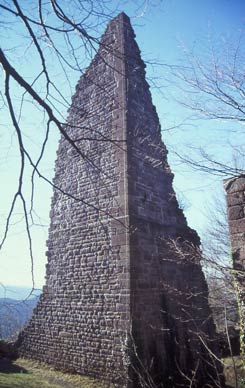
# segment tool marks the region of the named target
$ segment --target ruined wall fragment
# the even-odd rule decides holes
[[[226,192],[227,206],[228,220],[231,243],[231,252],[234,271],[234,276],[238,301],[238,305],[240,320],[240,334],[241,338],[240,345],[241,350],[245,355],[245,174],[238,177],[225,180],[224,185]]]
[[[216,387],[222,386],[222,377],[215,357],[214,326],[208,304],[208,291],[197,254],[199,239],[195,231],[188,227],[183,213],[179,208],[172,185],[173,176],[168,165],[166,146],[162,143],[159,121],[145,77],[145,67],[128,17],[123,12],[110,22],[102,38],[99,51],[86,72],[78,83],[69,113],[66,129],[81,152],[77,152],[65,139],[61,139],[57,156],[54,183],[60,189],[55,189],[52,204],[47,256],[48,260],[45,286],[39,303],[29,324],[19,338],[19,347],[22,355],[52,364],[56,367],[109,380],[120,386],[138,387],[153,381],[156,386],[174,387],[178,384],[189,386],[192,378],[194,387]]]

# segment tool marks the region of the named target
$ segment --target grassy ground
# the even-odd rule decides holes
[[[15,362],[11,363],[0,359],[0,388],[108,388],[108,385],[103,384],[97,380],[91,378],[78,375],[73,375],[57,371],[41,363],[24,359],[19,359]],[[240,388],[245,388],[245,372],[242,359],[236,356],[234,360],[236,365],[237,377],[235,375],[233,363],[231,358],[223,360],[225,365],[224,372],[225,370],[226,381],[231,387]]]
[[[0,388],[71,388],[105,388],[105,385],[91,378],[85,377],[78,375],[72,375],[55,370],[43,364],[25,359],[18,359],[17,361],[11,364],[0,359]]]

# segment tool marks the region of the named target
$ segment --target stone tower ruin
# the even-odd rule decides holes
[[[192,387],[222,387],[222,377],[215,357],[214,326],[208,304],[208,290],[201,268],[198,255],[199,239],[195,231],[188,227],[182,211],[178,205],[172,185],[173,177],[167,162],[167,150],[162,142],[159,121],[145,77],[145,69],[129,18],[123,12],[111,21],[102,37],[99,50],[86,72],[78,82],[69,112],[66,129],[73,142],[73,146],[64,137],[60,141],[56,163],[47,256],[46,284],[37,307],[28,325],[18,338],[20,353],[24,356],[49,363],[58,368],[105,379],[120,387],[164,387],[189,386],[192,378]]]
[[[245,297],[245,174],[241,174],[240,176],[225,180],[224,185],[226,193],[227,207],[228,220],[231,244],[231,252],[234,272],[233,272],[235,283],[240,322],[240,343],[241,353],[245,355],[245,303],[244,305]]]

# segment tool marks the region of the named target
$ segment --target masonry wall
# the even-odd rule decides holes
[[[115,35],[121,39],[120,25],[114,22],[108,28],[102,40],[106,46],[101,48],[85,74],[78,83],[69,113],[67,131],[79,152],[63,137],[60,141],[56,162],[54,183],[55,187],[50,214],[51,222],[48,241],[46,283],[40,301],[28,326],[21,336],[20,353],[29,357],[52,364],[59,368],[107,378],[107,373],[113,379],[121,378],[125,368],[122,353],[130,323],[129,312],[129,294],[130,290],[129,277],[127,190],[125,175],[127,170],[124,119],[125,110],[122,89],[123,62],[120,58],[121,42],[115,39]]]
[[[245,307],[244,303],[245,299],[245,176],[242,175],[236,178],[228,179],[223,183],[226,191],[227,207],[228,220],[231,243],[231,249],[235,280],[236,282],[236,290],[238,297],[238,305],[240,318],[241,340],[240,346],[243,354],[245,350]]]
[[[205,279],[200,265],[199,238],[196,232],[188,227],[183,212],[178,205],[172,184],[173,176],[167,161],[167,150],[161,139],[161,128],[155,107],[152,102],[149,86],[145,78],[145,66],[140,57],[139,49],[134,39],[133,30],[128,27],[125,32],[125,36],[127,51],[125,68],[127,84],[126,95],[127,105],[128,183],[128,198],[130,233],[129,237],[130,245],[131,309],[132,331],[134,344],[137,348],[137,356],[134,361],[138,368],[138,374],[145,375],[143,369],[151,371],[149,383],[152,377],[157,384],[162,384],[166,388],[180,384],[185,385],[193,377],[192,372],[196,370],[196,382],[193,378],[193,386],[206,387],[212,379],[212,386],[223,384],[217,375],[217,364],[212,368],[213,361],[204,345],[208,346],[212,351],[217,352],[213,341],[215,330],[208,303],[208,291]],[[137,362],[137,357],[141,357],[144,367]],[[137,386],[137,378],[134,373],[134,382],[133,386]]]
[[[212,341],[214,337],[214,327],[207,300],[207,286],[199,263],[198,252],[199,239],[195,231],[188,227],[183,213],[179,208],[172,186],[173,176],[167,162],[167,151],[161,139],[160,125],[145,77],[145,70],[129,19],[124,13],[111,21],[102,39],[99,52],[78,84],[71,106],[66,130],[72,139],[73,145],[61,138],[57,155],[47,256],[48,260],[45,286],[39,303],[30,322],[19,338],[20,354],[49,363],[59,368],[108,379],[122,387],[127,385],[135,388],[152,379],[157,386],[174,387],[178,384],[189,386],[189,379],[193,377],[193,387],[213,387],[220,369],[208,350],[216,351]]]

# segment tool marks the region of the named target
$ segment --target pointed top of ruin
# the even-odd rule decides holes
[[[116,17],[115,17],[111,20],[120,19],[121,19],[125,21],[129,21],[130,23],[130,19],[129,16],[124,12],[119,13]]]
[[[135,34],[131,24],[129,16],[126,13],[122,12],[115,16],[113,19],[112,18],[108,24],[104,33],[102,36],[100,44],[101,43],[106,43],[110,44],[116,41],[118,42],[121,41],[123,36],[128,38],[133,39],[135,38]],[[115,40],[108,40],[109,36],[112,32]]]

